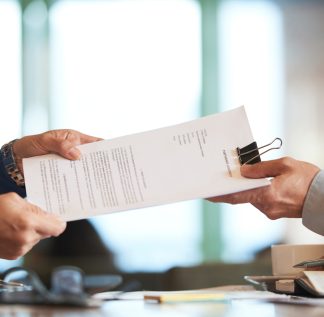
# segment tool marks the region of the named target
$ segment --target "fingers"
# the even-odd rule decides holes
[[[1,213],[0,222],[0,258],[15,259],[23,255],[27,252],[37,243],[42,239],[52,236],[56,236],[60,234],[64,231],[66,224],[58,217],[45,212],[35,205],[29,203],[13,192],[6,194],[0,195],[0,209]]]
[[[241,172],[242,176],[249,178],[255,178],[274,177],[278,176],[282,174],[288,170],[295,162],[295,160],[291,158],[287,157],[284,157],[279,159],[261,162],[254,164],[248,165],[250,164],[246,164],[241,167]]]
[[[47,237],[53,236],[57,236],[63,232],[66,226],[66,224],[62,219],[55,215],[46,212],[37,206],[30,203],[21,198],[17,195],[10,193],[15,195],[15,205],[16,217],[15,221],[14,226],[18,231],[23,232],[30,232],[34,234],[36,241]]]
[[[28,203],[28,210],[30,213],[29,217],[31,218],[32,226],[36,234],[38,234],[40,239],[46,238],[52,236],[57,236],[61,234],[65,230],[66,226],[66,222],[65,222],[59,217],[55,215],[47,213],[37,206],[29,203]]]
[[[225,195],[214,197],[209,198],[206,200],[213,202],[219,202],[233,204],[237,204],[246,203],[250,202],[253,198],[259,195],[262,190],[262,188],[258,189],[256,189],[248,190],[236,193]]]
[[[84,134],[74,130],[55,130],[44,133],[42,138],[40,140],[41,146],[47,150],[47,152],[53,152],[58,154],[68,159],[75,160],[79,158],[81,154],[79,150],[75,146],[92,142],[99,141],[100,138],[95,137]]]
[[[80,151],[75,147],[79,145],[98,141],[103,139],[87,135],[74,130],[63,129],[61,130],[54,130],[50,131],[40,134],[28,136],[22,138],[16,141],[13,146],[16,161],[20,162],[24,158],[41,155],[52,153],[58,154],[68,159],[74,160],[80,158]]]
[[[68,159],[72,160],[76,160],[80,158],[81,154],[81,152],[75,147],[80,144],[79,142],[72,140],[67,139],[62,141],[60,141],[56,139],[54,139],[52,144],[54,145],[49,149],[49,150],[58,154]]]
[[[62,142],[60,139],[61,138],[54,135],[53,138],[53,147],[56,148],[56,153],[57,153],[64,157],[68,159],[73,160],[79,159],[81,154],[80,151],[75,147],[78,145],[90,143],[95,142],[101,140],[100,138],[95,137],[84,134],[77,131],[71,130],[67,130],[65,131],[57,131],[57,132],[65,134],[65,138]]]
[[[295,162],[295,160],[291,158],[282,158],[275,160],[262,162],[250,165],[246,164],[241,167],[241,172],[242,176],[250,178],[255,178],[275,177],[281,175],[291,168]],[[208,200],[214,202],[220,202],[232,204],[251,203],[255,203],[260,201],[260,197],[267,199],[271,192],[268,186],[264,187],[253,189],[227,195],[209,198]]]
[[[250,203],[255,207],[265,214],[268,218],[273,220],[284,217],[294,218],[298,218],[302,217],[303,206],[311,183],[320,169],[315,165],[305,162],[296,160],[288,157],[275,160],[262,162],[251,165],[245,165],[241,167],[241,174],[246,177],[255,178],[271,177],[271,185],[246,191],[208,199],[213,202],[223,202],[233,204]]]

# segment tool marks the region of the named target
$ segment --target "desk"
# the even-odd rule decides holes
[[[29,317],[98,317],[108,316],[111,317],[203,317],[306,317],[317,317],[324,316],[324,307],[281,304],[276,304],[247,300],[235,300],[229,303],[187,303],[165,304],[146,303],[142,301],[132,301],[121,300],[106,302],[101,308],[91,309],[70,308],[37,306],[0,305],[0,316]]]

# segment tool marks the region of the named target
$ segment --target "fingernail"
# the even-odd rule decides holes
[[[76,148],[72,148],[67,154],[71,159],[79,159],[81,155],[80,151]]]

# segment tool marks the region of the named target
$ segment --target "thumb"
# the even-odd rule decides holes
[[[81,154],[79,150],[75,147],[81,144],[90,142],[90,140],[84,140],[82,138],[84,135],[77,131],[65,129],[61,130],[55,130],[49,131],[43,134],[39,142],[44,149],[46,149],[46,152],[53,152],[58,154],[66,158],[71,160],[75,160],[79,158]]]
[[[79,159],[81,154],[79,150],[76,147],[77,143],[69,140],[66,140],[62,141],[56,140],[53,143],[53,144],[55,148],[55,152],[64,157],[68,159],[73,160]]]
[[[240,172],[241,170],[241,175],[248,178],[258,178],[271,177],[275,177],[283,173],[285,166],[282,164],[280,159],[276,159],[278,160],[273,160],[261,162],[253,164],[246,164],[242,166],[241,167]]]
[[[62,142],[59,137],[58,139],[57,137],[53,139],[53,146],[56,147],[56,152],[62,156],[68,159],[73,160],[79,159],[81,155],[81,153],[77,147],[76,146],[78,145],[95,142],[103,139],[87,135],[74,130],[61,130],[63,131],[58,130],[57,133],[66,133],[65,139]]]

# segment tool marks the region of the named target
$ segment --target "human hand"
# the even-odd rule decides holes
[[[227,195],[210,198],[208,200],[214,202],[223,202],[233,204],[250,203],[265,214],[269,219],[276,219],[284,217],[293,218],[298,218],[302,216],[302,211],[307,192],[313,179],[319,170],[318,166],[305,162],[296,160],[289,157],[279,159],[270,161],[266,161],[250,165],[242,165],[241,170],[242,176],[249,178],[257,178],[272,177],[271,181],[271,185],[259,188],[231,194]]]
[[[13,192],[0,195],[0,258],[12,260],[24,255],[36,244],[42,239],[52,236],[57,236],[63,232],[66,226],[66,223],[62,221],[59,217],[45,212],[35,205],[29,203]]]
[[[26,136],[15,141],[13,145],[13,150],[16,163],[20,171],[23,172],[22,158],[24,158],[47,154],[50,153],[55,153],[73,161],[80,157],[80,151],[76,147],[77,145],[89,143],[101,140],[100,138],[86,135],[74,130],[63,129],[61,130],[53,130],[41,134]]]

